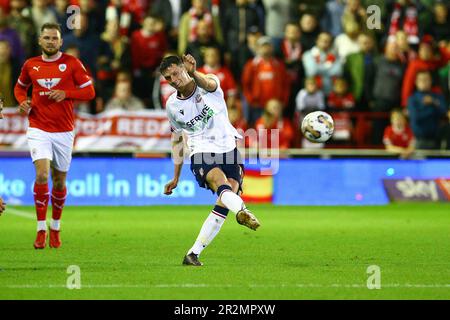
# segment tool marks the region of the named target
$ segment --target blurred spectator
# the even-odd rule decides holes
[[[227,50],[231,53],[232,58],[234,58],[240,47],[245,46],[247,39],[247,34],[252,26],[257,26],[259,22],[257,13],[249,5],[247,0],[236,0],[236,2],[226,9],[225,16],[224,30],[225,30]]]
[[[450,40],[450,21],[448,13],[448,3],[442,2],[435,2],[433,8],[433,14],[432,21],[424,33],[432,35],[434,39],[438,42],[444,40]]]
[[[105,0],[101,1],[89,0],[78,0],[78,4],[80,8],[81,13],[86,14],[89,21],[88,25],[89,27],[89,32],[93,32],[99,34],[103,32],[106,24],[106,9],[107,5],[101,3],[106,1]]]
[[[414,84],[416,79],[416,75],[419,71],[424,70],[434,72],[444,64],[444,60],[436,57],[434,53],[433,43],[432,39],[428,37],[424,37],[419,45],[419,49],[418,58],[410,62],[406,70],[405,75],[403,80],[402,91],[402,106],[406,106],[408,97],[411,95],[414,89]]]
[[[290,0],[262,0],[265,8],[265,34],[270,37],[271,37],[276,46],[280,42],[284,35],[284,29],[285,25],[289,22],[291,5],[290,4]]]
[[[133,79],[134,91],[139,98],[148,106],[152,106],[151,91],[155,77],[155,72],[159,65],[167,48],[167,39],[164,30],[163,20],[159,17],[151,15],[145,16],[145,18],[141,29],[134,31],[131,37],[131,48],[133,75]]]
[[[383,137],[383,143],[387,151],[394,153],[399,154],[401,158],[406,159],[410,157],[415,150],[415,139],[412,131],[410,127],[408,126],[406,118],[401,109],[396,108],[392,110],[390,117],[391,124],[385,129]]]
[[[22,46],[24,50],[25,58],[29,58],[38,54],[38,48],[37,33],[33,21],[28,17],[23,16],[22,13],[23,9],[27,6],[26,0],[11,0],[11,9],[10,13],[8,17],[8,25],[18,33]]]
[[[203,20],[199,20],[196,27],[196,31],[197,37],[195,41],[189,42],[185,52],[191,54],[196,60],[198,67],[204,64],[203,56],[204,54],[204,50],[209,47],[213,46],[222,48],[219,43],[218,43],[211,32],[210,28],[208,25],[207,21]]]
[[[334,38],[343,32],[342,24],[341,21],[345,8],[344,0],[331,0],[326,2],[325,7],[325,12],[323,17],[321,21],[320,20],[322,30],[328,31]]]
[[[441,147],[446,150],[450,150],[450,110],[448,110],[447,115],[447,122],[442,128],[441,135],[440,133],[441,143]]]
[[[304,52],[311,49],[315,44],[318,36],[320,32],[320,29],[317,18],[313,14],[306,13],[301,16],[300,20],[301,36],[301,43],[303,51]]]
[[[305,80],[305,87],[299,91],[296,97],[296,110],[298,114],[297,117],[301,119],[300,114],[305,115],[310,112],[320,110],[325,110],[325,100],[323,92],[318,88],[315,78],[311,77]]]
[[[80,50],[80,59],[86,66],[90,68],[94,77],[96,77],[96,70],[97,72],[96,64],[98,56],[99,43],[100,39],[99,35],[92,33],[88,33],[89,25],[89,21],[87,15],[80,13],[79,16],[80,28],[75,28],[72,33],[66,34],[63,38],[63,51],[70,45],[76,45]]]
[[[231,62],[231,68],[236,80],[237,79],[241,79],[244,67],[247,62],[255,57],[257,53],[257,42],[260,37],[262,37],[262,34],[260,30],[257,26],[252,26],[247,34],[246,38],[247,40],[245,45],[239,47],[237,51],[233,56]]]
[[[150,7],[150,14],[154,15],[159,16],[163,19],[166,33],[168,37],[168,44],[170,49],[174,50],[177,48],[178,36],[178,29],[182,12],[182,6],[181,1],[177,0],[153,0]]]
[[[268,100],[272,99],[279,99],[284,105],[288,102],[289,94],[289,82],[285,67],[283,62],[275,58],[273,54],[273,46],[269,37],[265,36],[258,39],[257,44],[257,56],[246,63],[242,76],[242,87],[244,95],[249,106],[249,114],[248,121],[251,126],[262,114],[265,106]]]
[[[304,53],[302,58],[306,76],[309,77],[315,77],[318,85],[327,95],[332,90],[332,81],[333,77],[340,76],[342,75],[342,64],[331,48],[332,38],[330,34],[323,31],[318,37],[316,42],[316,46]]]
[[[358,42],[360,50],[359,52],[348,55],[344,67],[345,73],[350,81],[350,89],[356,101],[359,110],[366,110],[371,106],[373,99],[372,91],[374,86],[374,81],[376,69],[376,56],[374,52],[374,40],[368,33],[361,33],[358,37]]]
[[[134,111],[143,110],[145,107],[142,101],[138,98],[132,94],[132,89],[131,82],[126,80],[119,81],[118,80],[116,84],[113,98],[107,102],[105,107],[105,111],[116,110],[121,110]]]
[[[109,4],[105,10],[105,16],[106,22],[109,21],[114,20],[118,22],[119,28],[119,34],[123,36],[129,36],[131,32],[139,28],[139,25],[143,16],[145,12],[142,6],[134,6],[134,1],[115,0],[111,0]],[[139,16],[142,14],[142,17]]]
[[[41,26],[45,23],[58,23],[55,11],[50,6],[47,0],[32,0],[32,5],[29,7],[25,7],[22,13],[24,17],[30,17],[33,22],[39,36]]]
[[[319,19],[323,16],[325,10],[326,0],[291,0],[291,20],[296,21],[305,13],[309,13],[315,16]]]
[[[376,64],[373,92],[374,103],[372,110],[376,112],[389,112],[394,108],[400,106],[401,91],[402,81],[404,73],[404,65],[399,62],[398,55],[398,48],[395,42],[389,42],[386,44],[384,56],[379,59],[377,65]],[[387,119],[379,118],[375,118],[373,121],[372,144],[380,144],[382,141],[382,137],[384,130],[388,123]]]
[[[0,8],[0,40],[5,40],[9,43],[11,50],[11,54],[18,59],[19,63],[22,64],[25,59],[25,53],[19,36],[17,32],[9,26],[8,22],[8,18],[6,14]]]
[[[54,3],[54,11],[57,21],[61,28],[61,32],[62,36],[67,35],[65,34],[69,33],[73,31],[68,27],[68,22],[67,24],[69,17],[73,14],[67,12],[67,9],[70,4],[70,0],[55,0]]]
[[[20,71],[21,66],[17,60],[17,59],[12,56],[11,52],[11,48],[8,41],[4,40],[0,40],[0,92],[3,99],[3,105],[6,107],[13,107],[17,105],[17,103],[14,97],[13,92],[14,86],[18,78]]]
[[[441,94],[435,93],[431,91],[432,87],[432,77],[430,72],[424,71],[419,71],[416,75],[416,91],[409,97],[407,107],[412,129],[417,140],[417,149],[439,149],[439,134],[440,120],[444,117],[448,110],[444,98]]]
[[[185,53],[188,43],[196,41],[198,36],[197,29],[198,22],[203,20],[207,25],[206,29],[219,44],[223,44],[223,39],[220,22],[218,16],[212,15],[206,5],[206,0],[192,0],[192,6],[189,11],[183,14],[180,21],[178,43],[178,53],[181,55]]]
[[[309,113],[315,111],[321,110],[325,110],[325,98],[322,90],[320,90],[314,77],[310,77],[305,79],[305,87],[298,92],[296,99],[296,113],[294,119],[296,126],[296,128],[300,128],[304,117]],[[302,137],[300,141],[296,142],[302,147],[307,148],[321,148],[325,147],[323,143],[313,143],[309,142],[306,138]]]
[[[0,0],[0,8],[5,14],[9,14],[10,10],[10,0]]]
[[[367,15],[366,8],[362,5],[360,0],[347,0],[347,2],[341,20],[343,29],[346,30],[349,24],[355,23],[359,26],[359,30],[367,32]]]
[[[230,121],[230,122],[237,130],[241,130],[243,133],[248,128],[247,124],[243,115],[242,116],[242,112],[241,108],[237,107],[231,107],[233,108],[228,108],[228,117]]]
[[[301,36],[299,24],[294,23],[288,23],[285,27],[285,35],[283,41],[282,40],[280,50],[285,64],[289,79],[291,93],[289,99],[288,104],[283,115],[290,117],[292,116],[295,110],[295,98],[297,93],[301,88],[304,76],[304,73],[302,61],[302,49],[300,40]]]
[[[358,37],[360,33],[360,28],[358,24],[354,21],[350,21],[344,25],[344,29],[345,33],[339,35],[335,38],[334,43],[334,49],[342,63],[345,63],[346,58],[349,54],[356,53],[360,51],[360,47],[358,41]]]
[[[395,33],[395,40],[388,40],[390,41],[394,41],[397,45],[399,58],[400,62],[404,64],[408,64],[411,61],[417,58],[417,52],[411,48],[411,47],[408,41],[408,37],[406,33],[404,31],[400,30]]]
[[[387,29],[389,37],[392,38],[394,37],[397,31],[402,30],[407,34],[408,43],[413,44],[419,44],[419,33],[418,11],[415,2],[412,0],[397,0],[394,5],[393,9],[391,12],[389,24]]]
[[[126,36],[120,36],[118,22],[115,20],[108,20],[106,24],[104,32],[100,36],[100,41],[98,45],[98,54],[96,75],[97,81],[97,98],[100,98],[104,101],[108,101],[112,96],[116,77],[119,70],[131,68],[131,59],[129,42]]]
[[[327,100],[327,108],[329,112],[333,112],[334,127],[333,140],[336,141],[348,141],[351,137],[352,127],[352,123],[349,111],[355,108],[355,100],[351,92],[348,91],[348,84],[344,78],[336,78],[333,83],[333,91],[328,95]]]
[[[218,77],[220,81],[220,85],[224,93],[224,98],[229,109],[235,107],[236,100],[237,94],[237,88],[235,80],[230,70],[225,65],[221,65],[221,59],[220,52],[219,48],[215,47],[207,47],[204,51],[204,65],[199,68],[199,72],[206,74],[214,74]]]
[[[269,148],[273,148],[286,149],[292,147],[295,132],[292,124],[289,119],[283,118],[282,113],[283,107],[282,102],[276,99],[269,99],[267,102],[262,115],[255,123],[255,129],[257,130],[258,140],[256,144],[256,141],[250,140],[250,147]],[[278,130],[279,136],[273,134],[272,130]]]
[[[257,25],[260,31],[264,34],[265,32],[265,9],[262,0],[248,0],[248,4],[251,10],[255,11],[258,17],[258,25]]]
[[[445,65],[441,68],[438,70],[440,87],[445,97],[447,102],[449,102],[450,100],[450,40],[447,41],[443,40],[439,43],[440,47],[440,51],[443,61],[446,61],[446,65]]]
[[[343,78],[336,78],[333,83],[333,91],[328,95],[327,100],[327,107],[333,111],[337,111],[345,109],[355,109],[355,100],[351,92],[348,91],[348,86],[347,81]]]

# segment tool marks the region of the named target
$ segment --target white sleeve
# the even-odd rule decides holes
[[[182,132],[182,128],[179,124],[175,119],[170,111],[169,105],[167,103],[166,108],[167,116],[169,121],[171,132],[178,133]]]
[[[223,91],[220,85],[220,80],[216,75],[212,74],[207,74],[208,77],[213,79],[217,84],[217,86],[216,90],[212,91],[208,91],[209,93],[216,94],[220,94],[223,98],[224,94]]]

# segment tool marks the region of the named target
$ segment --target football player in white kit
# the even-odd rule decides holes
[[[177,186],[183,163],[183,132],[187,139],[187,144],[190,152],[191,164],[191,170],[200,186],[218,194],[218,199],[214,208],[206,219],[194,244],[184,257],[183,264],[197,266],[203,265],[198,259],[200,254],[218,233],[230,209],[236,216],[237,222],[253,230],[257,229],[260,225],[259,221],[247,208],[239,195],[241,191],[243,176],[243,164],[236,146],[236,139],[242,138],[229,122],[227,108],[219,80],[215,75],[209,74],[205,75],[196,70],[196,60],[190,55],[183,55],[181,58],[177,56],[170,56],[163,59],[160,66],[161,73],[165,78],[177,91],[170,96],[165,106],[172,130],[172,153],[175,163],[174,178],[166,184],[164,192],[168,196]]]

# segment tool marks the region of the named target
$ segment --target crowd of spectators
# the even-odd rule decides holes
[[[201,71],[215,74],[220,78],[231,120],[239,128],[280,129],[282,136],[280,148],[299,147],[303,144],[298,128],[302,117],[310,111],[323,110],[332,113],[336,123],[335,143],[351,143],[362,127],[370,133],[372,146],[387,146],[395,151],[395,140],[388,136],[411,127],[411,139],[418,149],[450,148],[449,136],[450,32],[449,1],[440,0],[162,0],[0,0],[0,92],[6,106],[16,106],[12,91],[24,59],[40,54],[37,41],[40,26],[45,22],[57,22],[62,26],[63,50],[80,58],[94,79],[97,93],[96,99],[89,103],[77,102],[78,110],[95,114],[110,109],[138,110],[145,109],[162,109],[173,90],[157,70],[160,62],[165,55],[189,53],[195,57]],[[361,127],[354,115],[362,112],[377,114]],[[403,141],[401,154],[408,154],[411,146]],[[375,12],[367,9],[371,5],[377,6]]]

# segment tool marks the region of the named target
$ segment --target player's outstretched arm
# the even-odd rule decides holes
[[[208,91],[215,91],[217,88],[217,82],[211,77],[202,73],[197,71],[196,68],[196,61],[194,57],[192,55],[188,54],[189,55],[183,55],[182,58],[185,67],[188,72],[188,74],[192,77],[199,87],[200,87]]]
[[[172,133],[172,158],[175,164],[174,171],[174,178],[166,184],[164,190],[164,194],[168,195],[172,194],[172,190],[176,188],[178,183],[181,172],[184,157],[183,150],[183,138],[182,134],[178,133]]]

